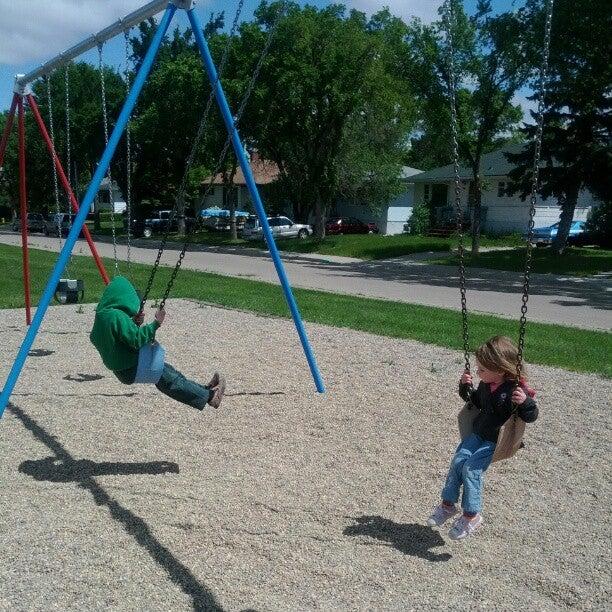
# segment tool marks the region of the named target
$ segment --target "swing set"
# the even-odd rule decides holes
[[[106,178],[110,186],[111,216],[114,212],[110,166],[124,131],[128,149],[127,159],[130,165],[129,120],[150,72],[163,39],[177,10],[185,11],[211,87],[211,91],[187,161],[170,220],[182,211],[189,172],[206,129],[212,103],[216,100],[228,134],[213,176],[219,171],[231,145],[241,167],[304,352],[317,392],[324,393],[325,387],[286,273],[267,220],[267,216],[238,131],[238,124],[243,114],[270,46],[274,32],[288,5],[283,3],[274,23],[270,26],[267,39],[237,112],[233,114],[228,104],[220,78],[229,54],[229,46],[236,29],[243,2],[239,2],[232,28],[218,71],[215,65],[203,33],[204,29],[193,0],[153,0],[141,8],[57,56],[29,74],[16,76],[14,94],[5,129],[0,141],[0,169],[16,113],[18,117],[19,139],[20,209],[27,330],[0,396],[0,418],[4,412],[52,299],[57,293],[59,301],[77,301],[83,290],[82,281],[62,278],[79,235],[83,232],[105,285],[110,279],[85,223],[102,182]],[[65,67],[75,58],[96,46],[98,50],[104,122],[105,148],[83,199],[78,203],[55,148],[53,134],[52,109],[49,105],[51,136],[47,130],[29,84],[41,78],[46,78],[49,103],[51,99],[49,75],[58,68]],[[26,105],[34,117],[45,142],[53,163],[54,183],[58,181],[66,193],[72,210],[76,214],[33,316],[30,311],[29,266],[27,235],[27,194],[26,185],[25,112]],[[162,12],[154,35],[132,83],[128,83],[128,93],[113,130],[109,136],[103,69],[102,48],[105,42],[122,33],[127,39],[130,28]],[[188,233],[161,300],[160,309],[164,307],[191,241]],[[170,230],[170,222],[160,245],[141,303],[141,310],[148,299]],[[69,136],[69,92],[66,75],[66,117]],[[117,243],[113,225],[113,239],[116,275],[118,271]],[[59,210],[59,189],[55,184],[56,210]],[[128,171],[128,206],[130,198],[129,175]],[[130,224],[128,219],[128,250]],[[212,185],[206,188],[205,198]]]
[[[214,65],[193,0],[155,0],[61,54],[27,75],[17,75],[14,95],[5,130],[0,141],[0,169],[16,110],[18,115],[19,131],[20,205],[27,323],[29,327],[0,396],[0,418],[4,412],[52,297],[59,294],[58,301],[70,302],[82,299],[83,281],[61,278],[79,233],[83,231],[104,283],[108,284],[109,278],[84,221],[104,178],[110,185],[111,216],[115,213],[110,165],[124,130],[126,134],[127,162],[128,267],[129,265],[131,216],[130,171],[131,161],[129,120],[164,36],[177,10],[185,10],[211,86],[211,90],[180,183],[170,221],[183,211],[188,176],[207,126],[209,114],[215,99],[222,115],[228,135],[202,200],[206,198],[231,146],[241,167],[309,366],[317,391],[324,393],[324,385],[263,207],[237,128],[271,43],[274,32],[288,5],[285,1],[270,29],[264,47],[235,116],[230,110],[220,81],[243,4],[239,2],[232,28],[218,70]],[[105,141],[106,146],[80,207],[55,150],[49,74],[65,65],[67,152],[68,168],[70,163],[70,135],[68,63],[83,52],[96,47],[98,51]],[[58,180],[66,192],[70,205],[76,216],[41,298],[34,317],[30,317],[27,238],[24,109],[26,104],[34,116],[53,161],[56,210],[59,211]],[[446,0],[443,13],[447,41],[453,163],[454,167],[454,198],[459,249],[459,272],[465,371],[470,372],[463,224],[459,162],[456,80],[453,43],[453,0]],[[528,237],[523,282],[516,379],[518,385],[522,373],[529,290],[533,233],[543,126],[544,99],[551,31],[553,0],[546,0],[546,16],[542,63],[539,74],[537,124],[531,188]],[[127,96],[113,131],[109,136],[102,53],[104,42],[123,32],[126,39],[126,72]],[[127,67],[128,55],[128,33],[130,28],[164,10],[163,15],[132,85]],[[523,425],[515,412],[501,432],[495,460],[511,457],[522,444]],[[29,85],[40,77],[46,78],[51,136],[47,132]],[[146,382],[163,359],[163,348],[153,345],[143,352],[142,382]],[[171,221],[162,238],[140,305],[142,311],[149,296],[170,231]],[[163,308],[182,264],[190,239],[189,231],[158,307]],[[463,436],[471,418],[468,404],[459,415],[460,430]],[[114,272],[118,272],[117,245],[113,222]]]

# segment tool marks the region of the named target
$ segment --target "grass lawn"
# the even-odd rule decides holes
[[[442,238],[403,234],[388,236],[373,234],[369,235],[348,235],[328,236],[321,240],[310,238],[303,240],[293,238],[276,241],[280,251],[299,253],[314,253],[348,257],[369,260],[378,260],[404,256],[424,252],[448,252],[458,244],[456,238]],[[193,243],[210,246],[227,246],[268,249],[264,241],[247,241],[239,238],[233,242],[229,237],[229,232],[219,232],[199,231],[190,238]],[[482,246],[515,246],[520,244],[520,237],[511,235],[498,238],[483,237],[481,242]],[[95,232],[99,235],[111,235],[112,224],[107,219],[101,223],[101,229]],[[183,238],[174,233],[167,238],[171,241],[183,242]],[[124,230],[117,225],[117,236],[125,238]],[[156,235],[150,240],[160,240],[162,235]],[[93,224],[88,223],[93,234]]]
[[[461,350],[460,313],[452,310],[301,289],[296,289],[295,293],[303,318],[307,321],[364,331],[390,337],[415,339],[422,342]],[[612,353],[612,334],[538,323],[529,323],[526,347],[526,357],[529,362],[555,366],[577,371],[593,372],[612,378],[612,364],[608,356]],[[280,286],[267,283],[186,270],[182,270],[176,280],[172,296],[195,299],[220,306],[251,311],[267,315],[290,317]],[[24,305],[21,275],[21,253],[19,248],[0,244],[0,263],[4,272],[0,278],[0,308],[18,308]],[[472,347],[499,333],[516,338],[519,322],[491,316],[470,315],[470,334]],[[104,289],[92,259],[84,256],[73,256],[69,275],[85,279],[86,302],[96,302]],[[30,254],[33,302],[41,294],[56,257],[53,253],[31,249]],[[136,286],[144,287],[151,266],[133,264],[129,275]],[[161,295],[171,269],[161,268],[152,291],[152,297]],[[106,260],[107,269],[112,270],[112,261]]]
[[[557,256],[548,248],[533,248],[532,272],[560,274],[576,276],[588,276],[599,273],[612,271],[612,251],[594,248],[568,247],[561,257]],[[466,253],[466,262],[468,266],[514,271],[523,271],[526,248],[517,248],[510,250],[484,252],[474,259]],[[457,256],[448,256],[430,262],[445,265],[457,266]]]

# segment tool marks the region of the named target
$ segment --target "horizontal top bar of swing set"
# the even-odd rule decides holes
[[[98,46],[162,11],[171,3],[175,4],[178,8],[190,8],[194,4],[194,0],[153,0],[147,4],[79,43],[45,63],[38,68],[24,75],[20,75],[16,78],[15,85],[16,91],[28,84],[62,66],[89,50]]]

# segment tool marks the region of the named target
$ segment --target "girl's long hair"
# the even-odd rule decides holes
[[[518,354],[518,350],[514,343],[508,337],[502,336],[495,336],[479,347],[475,353],[476,358],[483,367],[494,372],[501,372],[506,379],[515,379],[517,375]],[[524,366],[521,371],[521,380],[526,380],[526,375]]]

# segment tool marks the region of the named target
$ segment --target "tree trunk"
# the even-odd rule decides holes
[[[178,203],[177,211],[178,227],[178,234],[181,236],[185,236],[186,232],[185,217],[185,203],[182,196]]]
[[[571,191],[567,193],[565,198],[561,205],[561,211],[558,230],[552,242],[551,249],[557,255],[561,255],[566,247],[568,238],[572,223],[577,202],[579,188],[576,185]]]
[[[481,228],[482,189],[481,177],[479,173],[474,173],[474,189],[472,213],[472,241],[471,252],[472,256],[477,256],[479,253]]]
[[[225,171],[223,174],[224,185],[225,205],[229,211],[230,231],[230,236],[231,240],[237,240],[236,214],[237,196],[236,188],[234,184],[234,180],[238,163],[236,158],[232,156],[232,160],[229,172]]]
[[[237,238],[236,211],[237,196],[235,199],[236,192],[236,188],[232,185],[228,194],[228,205],[230,216],[229,215],[230,223],[230,239],[236,242]]]
[[[317,194],[315,202],[315,211],[314,234],[315,238],[322,240],[325,236],[325,207],[322,200],[320,194]]]

